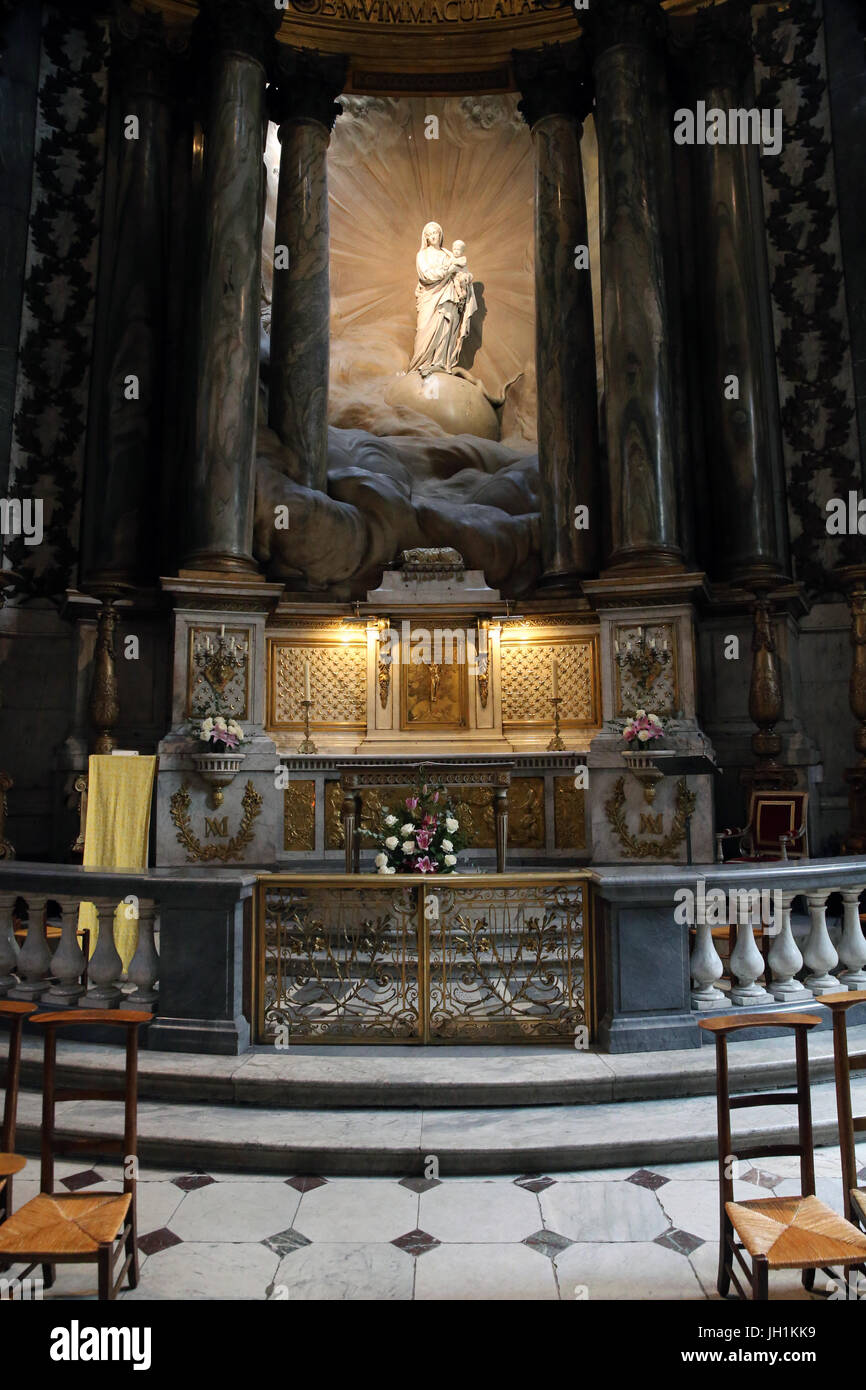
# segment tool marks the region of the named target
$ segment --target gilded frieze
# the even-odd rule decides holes
[[[315,847],[315,782],[311,780],[291,781],[284,791],[284,850],[289,851],[313,851]]]

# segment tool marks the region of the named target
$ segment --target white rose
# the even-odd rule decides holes
[[[642,709],[636,711],[634,718],[637,719],[641,719],[646,717],[646,711]]]
[[[213,730],[214,724],[213,719],[209,717],[202,722],[200,731],[202,738],[208,738]]]
[[[386,838],[384,843],[387,849],[392,850],[396,849],[399,843],[398,837],[393,835]]]
[[[392,866],[386,866],[381,872],[387,875],[392,875],[396,873],[396,868]]]
[[[388,826],[396,825],[397,821],[397,817],[392,814],[390,814],[385,817],[384,823]]]
[[[649,721],[656,727],[661,727],[661,720],[654,714],[649,714],[648,717]]]
[[[226,722],[222,717],[218,716],[214,719],[214,728],[225,730],[226,728]]]
[[[456,864],[457,860],[457,856],[449,853],[444,856],[444,861],[446,865],[450,866]]]
[[[400,833],[406,836],[414,833],[415,827],[413,821],[402,824]]]
[[[384,868],[387,864],[387,855],[381,852],[376,855],[374,862],[379,869]]]
[[[414,840],[407,840],[403,842],[401,847],[404,854],[409,854],[415,852],[415,844]]]
[[[449,852],[453,850],[453,843],[448,839],[443,839],[441,843],[441,848],[444,850]]]
[[[637,735],[638,741],[642,743],[646,743],[649,739],[650,736],[648,730],[641,730]]]
[[[451,817],[446,817],[445,826],[446,829],[451,835],[459,829],[459,822],[455,819]]]

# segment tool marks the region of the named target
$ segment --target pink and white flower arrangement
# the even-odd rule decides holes
[[[441,874],[456,872],[458,851],[466,845],[453,806],[449,803],[447,788],[422,782],[413,794],[409,796],[393,811],[387,807],[383,808],[382,828],[377,830],[362,829],[360,833],[374,840],[377,851],[374,861],[377,873],[385,875],[398,873]]]
[[[197,736],[214,752],[235,751],[244,738],[243,730],[235,720],[226,720],[221,716],[217,716],[205,718],[201,723],[197,731]]]
[[[664,732],[661,720],[654,714],[648,713],[644,710],[638,710],[632,718],[626,722],[623,731],[623,737],[629,745],[636,744],[644,745],[656,739],[663,737]]]

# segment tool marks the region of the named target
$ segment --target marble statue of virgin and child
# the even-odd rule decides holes
[[[415,295],[417,318],[414,348],[408,371],[416,370],[424,378],[435,372],[455,373],[477,304],[472,275],[468,270],[465,244],[457,239],[450,250],[443,245],[443,229],[437,222],[428,222],[423,229],[420,248],[416,258],[417,284]]]

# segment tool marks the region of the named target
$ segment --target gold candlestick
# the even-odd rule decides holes
[[[310,737],[310,713],[312,705],[312,699],[302,699],[300,702],[304,708],[304,724],[305,736],[298,748],[298,752],[304,754],[312,754],[318,751],[317,746]]]
[[[559,706],[561,702],[561,697],[556,696],[551,699],[554,709],[554,716],[555,728],[554,735],[547,746],[547,751],[564,751],[565,745],[560,735],[560,719]]]

